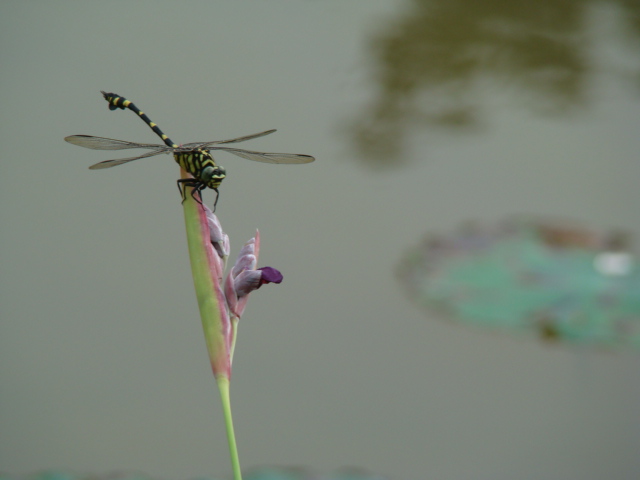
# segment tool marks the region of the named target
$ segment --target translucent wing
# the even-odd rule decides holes
[[[133,161],[139,159],[153,156],[158,155],[162,153],[168,153],[168,149],[164,148],[153,151],[147,153],[139,156],[131,157],[120,159],[108,160],[100,162],[89,167],[89,169],[95,170],[108,168]]]
[[[254,134],[252,134],[228,140],[215,141],[207,142],[194,142],[182,145],[182,147],[189,148],[202,148],[206,147],[210,145],[222,144],[233,143],[241,142],[257,138],[268,135],[272,133],[276,132],[276,129],[269,130]]]
[[[114,150],[138,148],[172,150],[168,146],[160,144],[148,144],[138,143],[102,137],[98,137],[85,135],[74,135],[63,138],[66,141],[72,144],[91,149],[100,150]]]
[[[313,162],[316,159],[312,156],[301,154],[273,153],[265,153],[227,147],[212,147],[208,150],[220,150],[225,151],[246,159],[260,162],[276,164],[301,164]]]

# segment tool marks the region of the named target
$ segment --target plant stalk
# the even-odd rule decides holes
[[[242,480],[241,470],[240,465],[232,418],[230,402],[229,387],[229,379],[220,375],[217,379],[218,387],[220,394],[223,409],[228,442],[233,472],[234,480]]]

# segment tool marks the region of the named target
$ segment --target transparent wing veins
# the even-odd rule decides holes
[[[94,150],[116,150],[137,148],[171,150],[171,148],[162,144],[146,144],[114,139],[103,137],[99,137],[84,135],[74,135],[63,138],[69,143]]]
[[[204,142],[194,142],[182,145],[183,148],[205,148],[210,145],[224,144],[241,142],[257,138],[268,135],[272,133],[276,132],[276,129],[271,129],[269,130],[232,139],[216,141]]]
[[[94,150],[116,150],[140,148],[145,149],[152,149],[152,151],[138,156],[102,161],[89,167],[93,170],[109,168],[143,158],[150,157],[164,153],[171,153],[182,150],[193,150],[200,149],[225,151],[245,159],[266,163],[277,164],[303,164],[315,161],[313,156],[303,154],[273,153],[260,152],[228,147],[216,146],[222,144],[235,143],[253,139],[268,135],[275,132],[275,128],[261,132],[227,140],[204,142],[194,142],[182,145],[176,149],[162,144],[145,144],[103,137],[84,135],[74,135],[63,138],[69,143]]]
[[[220,150],[225,151],[245,159],[266,163],[277,164],[303,164],[312,162],[316,159],[312,156],[301,154],[275,153],[266,153],[226,147],[211,147],[210,150]]]
[[[158,155],[164,153],[169,153],[167,149],[160,149],[138,156],[111,160],[107,160],[94,164],[88,168],[94,170],[109,168],[126,163],[139,159],[153,156]]]

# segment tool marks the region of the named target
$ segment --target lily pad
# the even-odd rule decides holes
[[[612,347],[622,345],[640,348],[640,270],[630,249],[629,236],[623,232],[598,232],[565,222],[516,219],[495,226],[465,225],[449,236],[427,236],[420,245],[408,251],[400,265],[399,276],[411,298],[425,308],[444,310],[449,317],[461,322],[517,332],[531,332],[545,340]]]

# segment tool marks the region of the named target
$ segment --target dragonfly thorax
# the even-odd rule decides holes
[[[216,164],[212,156],[208,150],[200,149],[195,150],[179,151],[174,151],[174,159],[180,166],[209,188],[216,189],[226,176],[226,171],[223,167]]]

